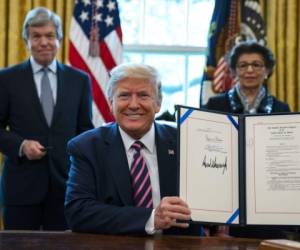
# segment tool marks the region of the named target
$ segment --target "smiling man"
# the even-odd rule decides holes
[[[69,169],[69,163],[66,151],[67,141],[84,131],[93,128],[91,117],[91,95],[89,79],[87,75],[60,63],[55,58],[63,36],[60,17],[46,8],[38,7],[28,12],[24,22],[22,35],[31,54],[30,59],[20,64],[0,70],[0,151],[5,155],[3,173],[1,183],[4,201],[4,229],[38,230],[42,229],[49,230],[63,230],[67,228],[64,216],[64,208],[65,184]]]
[[[67,184],[66,203],[66,217],[72,231],[112,234],[154,234],[158,232],[190,234],[201,234],[200,226],[190,225],[179,221],[190,221],[190,210],[187,204],[177,196],[177,176],[178,172],[176,162],[176,129],[172,126],[154,122],[155,114],[160,110],[162,98],[160,80],[157,72],[153,67],[137,64],[123,64],[112,70],[108,88],[108,98],[111,110],[116,119],[116,123],[110,124],[85,133],[70,141],[68,145],[68,151],[71,156],[71,167]]]

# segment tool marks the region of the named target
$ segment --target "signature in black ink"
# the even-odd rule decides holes
[[[217,136],[214,136],[210,137],[209,135],[205,135],[206,141],[211,142],[217,143],[221,143],[223,140]]]
[[[212,168],[223,169],[222,175],[223,174],[227,171],[227,157],[225,158],[225,162],[223,163],[218,163],[217,160],[216,156],[213,160],[211,157],[208,161],[206,158],[207,158],[205,154],[201,167],[202,166],[206,168]]]

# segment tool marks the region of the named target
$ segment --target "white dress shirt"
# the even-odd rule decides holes
[[[145,229],[148,234],[153,234],[157,231],[154,228],[154,212],[156,208],[160,202],[161,198],[160,192],[159,177],[157,157],[157,152],[155,142],[155,131],[154,124],[152,124],[151,128],[143,137],[138,139],[146,146],[141,149],[141,153],[146,161],[150,177],[152,190],[153,208],[154,208],[150,217],[146,224]],[[123,130],[119,126],[119,129],[123,142],[125,148],[128,161],[129,169],[131,165],[135,151],[131,146],[136,140],[131,137]]]
[[[50,86],[52,91],[53,96],[54,104],[56,104],[57,96],[57,62],[55,59],[47,66],[48,70],[48,77],[50,82]],[[41,80],[44,73],[44,72],[40,70],[45,67],[44,66],[37,63],[33,57],[31,55],[30,60],[33,72],[33,76],[35,83],[36,88],[38,95],[39,99],[41,95]]]

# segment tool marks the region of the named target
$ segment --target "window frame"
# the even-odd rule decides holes
[[[179,103],[183,105],[188,105],[188,93],[191,81],[189,78],[190,73],[189,62],[189,56],[204,56],[205,61],[208,51],[208,47],[206,46],[175,45],[169,45],[145,44],[146,35],[145,37],[146,12],[147,0],[140,0],[140,5],[139,9],[140,13],[139,22],[139,28],[138,39],[139,43],[132,43],[128,44],[124,42],[123,45],[123,51],[124,55],[127,53],[134,54],[138,55],[141,59],[141,63],[145,63],[145,57],[152,54],[159,55],[172,55],[183,56],[184,63],[183,76],[184,82],[182,82],[182,90],[183,100]],[[186,22],[185,27],[186,25],[184,37],[186,45],[189,41],[189,17],[188,13],[192,2],[189,0],[184,0],[184,7],[183,13],[185,17]],[[202,65],[199,65],[199,93],[198,100],[194,103],[197,103],[200,107],[201,91],[201,80],[203,75],[205,63],[201,72]],[[168,110],[168,107],[161,107],[165,109],[160,111],[162,112]],[[163,75],[161,71],[161,75]]]

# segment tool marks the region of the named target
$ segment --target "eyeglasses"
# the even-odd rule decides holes
[[[249,63],[243,62],[239,64],[237,64],[237,68],[241,71],[247,71],[249,67],[250,65],[251,67],[254,71],[260,71],[266,66],[261,62],[255,62]]]

